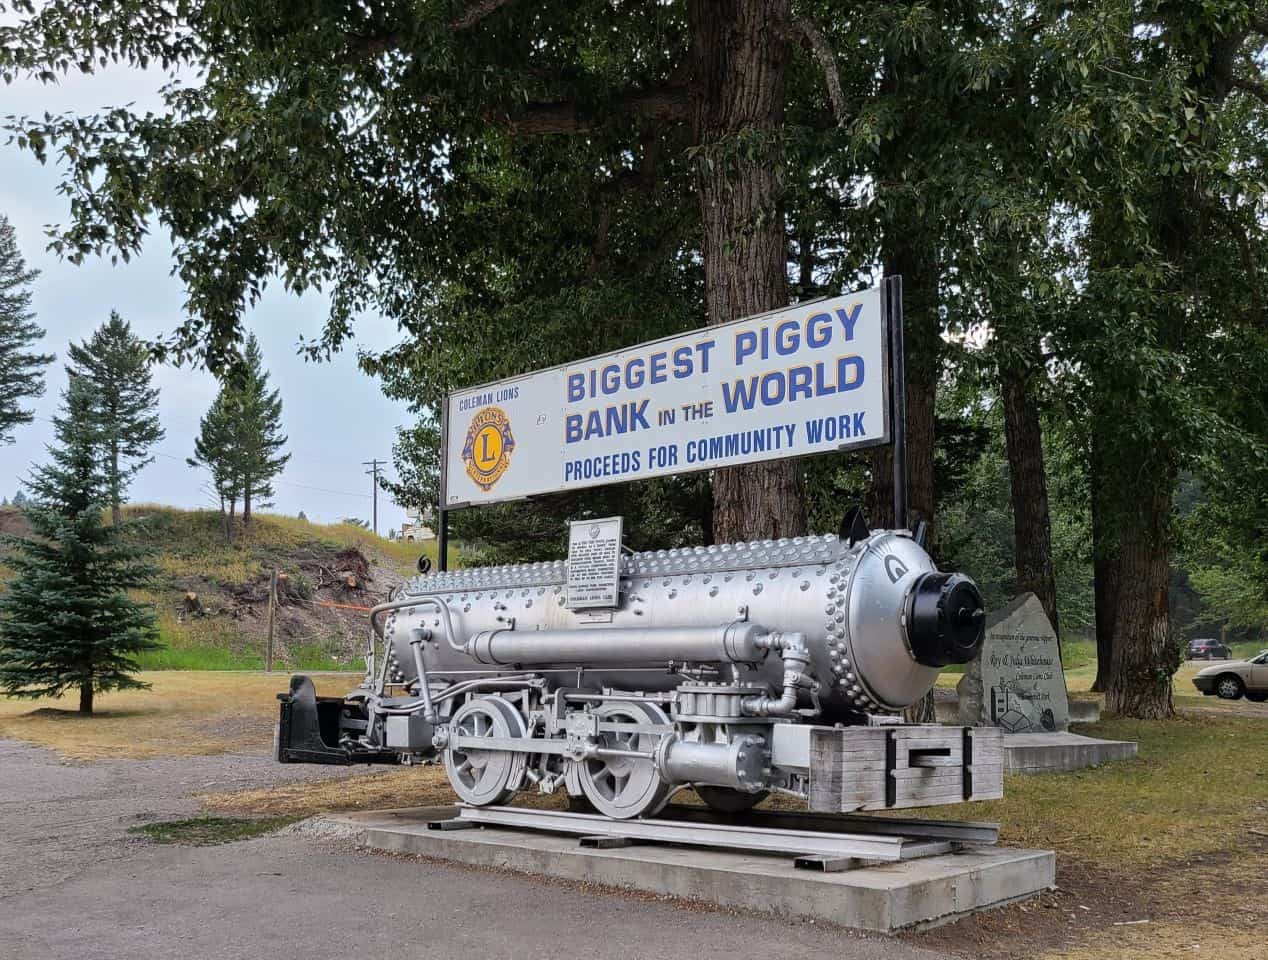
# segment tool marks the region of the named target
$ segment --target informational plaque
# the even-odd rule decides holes
[[[575,611],[602,608],[615,608],[619,602],[619,582],[623,519],[618,517],[571,522],[568,563],[568,608]]]

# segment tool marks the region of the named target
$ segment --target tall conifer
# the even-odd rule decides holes
[[[34,412],[22,407],[22,401],[41,396],[44,391],[44,367],[53,360],[53,356],[31,352],[31,347],[44,336],[44,330],[37,325],[30,307],[32,296],[30,286],[39,272],[28,268],[18,248],[14,229],[4,216],[0,214],[0,443],[11,442],[14,427],[31,421]]]
[[[164,436],[157,412],[159,391],[152,385],[149,354],[143,342],[133,334],[129,324],[112,310],[108,320],[83,344],[69,346],[70,375],[83,377],[93,385],[95,397],[91,415],[98,433],[105,469],[113,522],[117,527],[121,521],[120,507],[132,477],[153,459],[147,451]]]
[[[96,692],[147,687],[135,677],[137,654],[157,647],[157,628],[152,610],[130,599],[127,591],[144,586],[154,574],[142,550],[121,540],[122,528],[103,523],[103,510],[108,498],[108,481],[101,464],[93,416],[94,390],[84,378],[72,377],[64,398],[64,413],[55,421],[58,446],[50,448],[51,463],[36,469],[27,485],[33,497],[24,510],[32,535],[6,538],[12,552],[5,562],[15,571],[7,592],[0,600],[0,690],[15,697],[47,697],[78,689],[80,713],[92,714]]]
[[[273,481],[290,459],[290,454],[281,452],[288,439],[281,431],[282,404],[278,390],[269,390],[269,374],[264,368],[258,340],[252,333],[247,340],[240,379],[234,390],[241,462],[243,524],[250,524],[253,505],[265,505],[274,494]]]

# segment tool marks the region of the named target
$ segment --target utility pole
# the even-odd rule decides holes
[[[363,462],[362,465],[372,468],[366,471],[367,475],[372,477],[372,486],[373,508],[372,527],[373,531],[377,536],[377,493],[379,485],[379,479],[380,467],[386,465],[387,461],[376,459],[369,461]]]

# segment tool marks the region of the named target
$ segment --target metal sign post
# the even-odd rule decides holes
[[[906,438],[905,354],[903,330],[902,276],[890,276],[883,281],[885,311],[890,337],[890,397],[893,452],[893,478],[894,526],[898,529],[907,528],[908,480]]]

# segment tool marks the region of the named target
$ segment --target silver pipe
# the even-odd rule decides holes
[[[424,719],[430,723],[435,723],[437,716],[431,697],[427,675],[421,648],[424,641],[424,630],[416,628],[411,631],[411,638],[409,642],[412,649],[416,668],[420,696],[424,706],[423,715]]]
[[[641,696],[616,694],[570,694],[564,694],[565,701],[600,702],[672,702],[677,695],[672,693],[658,694],[650,694]]]
[[[785,668],[782,694],[778,699],[764,696],[746,697],[741,702],[742,713],[761,717],[791,715],[796,709],[800,688],[813,686],[814,681],[806,674],[810,661],[810,655],[801,633],[773,633],[760,638],[758,642],[767,648],[778,652],[783,660]]]
[[[506,665],[537,662],[584,666],[641,663],[667,663],[673,661],[708,662],[758,662],[767,655],[767,647],[758,642],[766,631],[755,623],[738,621],[717,627],[551,629],[532,631],[505,629],[482,631],[472,636],[462,649],[478,663]]]
[[[382,637],[382,632],[377,623],[377,618],[385,612],[412,607],[430,607],[436,610],[443,623],[447,641],[452,649],[459,652],[464,652],[464,647],[457,643],[450,612],[447,605],[434,597],[418,597],[405,600],[389,601],[374,607],[370,612],[370,627]]]

